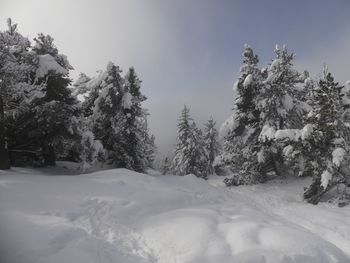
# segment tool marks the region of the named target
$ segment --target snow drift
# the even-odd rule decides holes
[[[219,177],[206,181],[191,175],[182,177],[140,174],[123,169],[108,170],[82,175],[59,175],[65,170],[21,169],[14,169],[8,172],[0,172],[0,248],[1,262],[12,263],[106,262],[162,262],[166,263],[179,262],[286,262],[311,263],[350,262],[350,227],[346,219],[350,217],[350,208],[342,209],[323,204],[315,206],[304,203],[301,199],[302,186],[309,183],[308,178],[295,181],[275,181],[265,185],[251,186],[243,186],[229,189],[224,187]]]

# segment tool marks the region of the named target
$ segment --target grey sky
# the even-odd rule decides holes
[[[143,82],[143,91],[149,98],[145,105],[150,111],[150,129],[156,135],[158,148],[165,154],[171,151],[176,135],[176,121],[182,107],[185,103],[190,107],[192,115],[200,126],[211,115],[216,119],[219,125],[229,116],[233,103],[232,85],[238,75],[244,43],[249,43],[260,57],[262,66],[273,57],[273,48],[276,43],[285,44],[297,55],[295,65],[301,69],[309,69],[313,75],[320,71],[323,63],[327,63],[337,79],[342,82],[350,78],[350,0],[296,0],[292,1],[270,0],[244,0],[240,1],[210,0],[113,0],[1,0],[0,5],[1,29],[6,28],[6,17],[11,17],[17,23],[22,34],[32,38],[39,32],[52,35],[60,52],[66,54],[76,70],[70,75],[75,79],[80,71],[93,76],[97,70],[104,69],[108,61],[112,61],[119,65],[126,71],[129,66],[134,66]]]

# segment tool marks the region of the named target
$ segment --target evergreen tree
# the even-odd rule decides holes
[[[160,169],[161,173],[164,175],[169,174],[167,173],[171,170],[170,169],[171,164],[168,157],[167,157],[163,160],[162,165]]]
[[[102,145],[99,140],[95,140],[93,133],[90,131],[86,131],[82,133],[81,148],[81,152],[82,170],[86,170],[98,162],[99,158],[103,154],[104,150]]]
[[[140,93],[141,81],[137,76],[134,68],[131,67],[125,77],[125,87],[124,94],[122,102],[123,109],[123,113],[126,118],[124,134],[123,135],[125,143],[127,155],[130,156],[131,163],[127,165],[134,170],[142,172],[147,164],[146,153],[147,150],[149,137],[148,138],[147,116],[145,116],[141,106],[141,103],[146,100],[146,97]]]
[[[93,132],[96,139],[100,140],[105,148],[108,162],[112,163],[118,167],[126,167],[126,160],[128,157],[125,151],[125,146],[123,140],[122,134],[126,121],[123,115],[121,105],[124,93],[123,86],[123,80],[120,74],[121,72],[118,66],[110,62],[107,66],[105,77],[101,84],[99,96],[97,98],[94,102],[92,121]]]
[[[176,144],[175,154],[171,165],[171,169],[175,175],[185,175],[191,173],[199,177],[206,178],[208,174],[207,167],[208,159],[207,154],[205,149],[201,132],[196,126],[189,114],[189,110],[185,105],[179,119],[178,127],[177,146]]]
[[[260,122],[261,132],[259,136],[260,151],[259,152],[259,160],[261,169],[260,173],[267,173],[271,171],[278,175],[281,175],[281,171],[286,169],[285,162],[282,157],[282,149],[285,147],[273,140],[274,134],[277,130],[296,129],[302,128],[302,116],[305,112],[303,103],[298,100],[300,91],[297,86],[304,81],[302,77],[293,67],[293,63],[294,54],[289,54],[285,45],[281,50],[277,45],[275,51],[276,56],[267,71],[267,76],[264,82],[264,87],[259,95]]]
[[[205,125],[204,134],[203,138],[204,140],[205,147],[208,154],[208,171],[209,175],[214,173],[214,169],[213,165],[215,158],[219,152],[220,148],[220,145],[218,141],[218,132],[215,126],[216,126],[216,122],[214,121],[212,117],[211,117]]]
[[[74,88],[72,94],[72,95],[76,97],[80,95],[80,96],[84,96],[86,93],[90,92],[89,85],[90,80],[91,82],[91,78],[84,73],[80,73],[78,79],[74,82],[73,86]]]
[[[41,146],[41,150],[44,158],[44,165],[55,165],[57,151],[54,150],[62,146],[61,143],[67,138],[73,138],[78,139],[77,128],[77,117],[79,113],[77,106],[77,100],[72,96],[71,91],[68,87],[71,82],[69,78],[69,70],[73,69],[69,63],[66,56],[59,53],[57,47],[54,45],[52,36],[40,34],[34,40],[36,43],[32,50],[37,55],[38,61],[35,78],[35,82],[44,86],[44,96],[32,102],[33,106],[32,114],[34,115],[35,125],[40,128],[36,136],[32,136],[38,141],[36,143]]]
[[[323,195],[339,184],[350,185],[349,160],[348,155],[350,150],[349,146],[350,140],[350,131],[348,123],[345,122],[345,111],[348,107],[343,100],[344,94],[343,89],[344,87],[335,82],[333,76],[325,70],[324,76],[319,82],[319,86],[314,92],[314,107],[308,118],[309,123],[313,126],[313,134],[307,138],[307,143],[310,145],[308,155],[312,157],[313,163],[311,170],[313,177],[313,181],[311,185],[305,192],[304,197],[310,202],[314,204],[318,203]]]
[[[185,105],[181,113],[179,120],[178,126],[178,130],[177,143],[174,156],[171,165],[171,170],[177,175],[185,175],[189,173],[191,169],[190,164],[190,159],[189,140],[191,132],[191,128],[190,123],[192,119],[189,114],[189,108]]]
[[[194,121],[191,125],[191,131],[189,139],[190,155],[191,160],[190,158],[191,173],[192,173],[198,177],[200,177],[206,179],[210,173],[209,168],[210,168],[208,164],[209,162],[209,158],[205,143],[203,137],[202,131],[198,128],[197,129],[196,125]]]
[[[82,94],[84,98],[82,103],[81,104],[82,111],[84,117],[89,118],[93,115],[94,112],[95,102],[98,98],[99,97],[103,87],[105,86],[105,81],[107,80],[108,76],[108,71],[100,71],[97,77],[95,77],[87,81],[83,75],[81,80],[81,78],[79,78],[76,84],[76,93],[78,94]]]
[[[145,154],[147,167],[154,168],[155,155],[157,150],[157,148],[155,142],[155,136],[152,134],[150,137],[147,132],[147,136],[145,141],[146,147],[146,149]]]
[[[101,74],[96,80],[91,80],[101,84],[97,85],[88,85],[94,89],[89,95],[86,109],[90,109],[90,105],[94,105],[92,112],[93,131],[97,139],[101,140],[102,143],[107,152],[107,159],[117,167],[122,167],[141,172],[143,172],[151,159],[152,154],[149,147],[150,139],[148,132],[147,121],[147,112],[141,107],[141,103],[147,98],[140,92],[141,83],[134,69],[130,68],[124,79],[120,76],[121,70],[112,63],[108,64],[106,72]],[[90,114],[85,110],[86,116]]]
[[[276,46],[275,51],[276,56],[267,71],[267,77],[264,83],[264,88],[261,93],[259,99],[259,108],[261,112],[261,119],[262,125],[268,125],[276,130],[290,128],[294,128],[293,121],[294,121],[291,115],[292,110],[299,111],[298,104],[296,97],[297,90],[296,85],[301,82],[301,75],[293,67],[294,54],[289,54],[287,49],[284,45],[282,49]]]
[[[235,176],[226,180],[227,185],[237,184],[238,180],[241,183],[251,183],[260,179],[251,176],[254,170],[258,170],[257,153],[258,136],[260,132],[260,112],[258,106],[258,97],[261,93],[263,82],[265,75],[264,71],[260,70],[258,66],[259,59],[252,49],[249,45],[245,45],[245,49],[243,55],[243,64],[240,69],[240,75],[234,86],[237,93],[237,97],[235,101],[234,110],[233,114],[225,125],[227,131],[224,137],[222,153],[215,159],[214,165],[217,173],[228,168],[229,173],[235,173]]]
[[[30,103],[35,99],[43,96],[42,87],[31,82],[31,78],[35,73],[35,66],[33,63],[36,59],[35,55],[30,50],[30,41],[17,32],[17,24],[13,24],[11,19],[8,19],[8,28],[5,32],[0,32],[0,95],[0,138],[1,166],[5,168],[9,168],[9,150],[11,153],[11,163],[20,158],[14,158],[15,153],[19,152],[23,153],[26,149],[16,149],[13,144],[17,139],[21,138],[26,146],[28,139],[27,133],[20,137],[14,137],[14,131],[18,131],[23,129],[24,124],[32,120],[23,118],[23,113],[31,109]]]
[[[3,86],[3,82],[1,78],[0,81],[0,170],[10,169],[10,161],[7,143],[6,138],[6,132],[5,127],[7,126],[5,120],[4,105],[2,93],[5,88]]]

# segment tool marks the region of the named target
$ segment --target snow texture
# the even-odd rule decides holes
[[[206,181],[191,175],[181,177],[139,174],[125,169],[106,170],[84,175],[73,175],[66,169],[58,167],[54,169],[37,169],[15,168],[7,172],[0,171],[0,250],[1,262],[34,263],[40,262],[51,263],[65,262],[86,263],[104,262],[139,263],[190,263],[232,262],[305,263],[350,263],[350,226],[345,218],[350,218],[350,209],[333,207],[328,204],[313,206],[306,203],[301,198],[303,186],[310,184],[310,179],[286,180],[273,181],[268,184],[240,187],[228,189],[222,184],[222,177],[213,177]],[[69,168],[69,163],[59,164]]]
[[[39,55],[39,58],[38,67],[36,71],[36,78],[41,78],[45,77],[48,73],[52,73],[60,75],[66,75],[68,74],[68,70],[59,65],[55,59],[55,58],[48,54],[44,54],[46,55]]]

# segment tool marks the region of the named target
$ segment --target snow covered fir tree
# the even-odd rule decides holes
[[[209,164],[209,160],[208,153],[205,147],[202,132],[197,128],[195,123],[189,114],[189,108],[185,105],[181,112],[178,125],[178,130],[177,143],[170,169],[172,170],[174,174],[179,175],[193,174],[199,177],[206,178],[208,175]]]
[[[0,169],[9,169],[11,165],[16,166],[46,166],[55,165],[56,160],[81,161],[83,170],[98,162],[111,164],[115,167],[123,167],[138,171],[142,171],[153,165],[155,150],[155,137],[149,133],[147,122],[148,112],[140,105],[147,98],[140,92],[141,82],[137,76],[134,68],[130,68],[126,76],[122,78],[120,68],[113,63],[109,63],[106,70],[100,73],[97,77],[91,78],[82,73],[72,87],[68,72],[73,69],[65,55],[59,53],[52,37],[48,35],[40,34],[34,40],[34,45],[17,31],[17,25],[8,18],[8,29],[0,33],[0,79],[1,91],[0,96]]]
[[[215,161],[215,168],[218,173],[225,174],[235,174],[224,180],[227,186],[265,182],[274,177],[297,176],[313,176],[313,182],[304,194],[305,199],[315,205],[327,194],[337,199],[342,204],[349,203],[349,185],[350,175],[349,164],[347,160],[350,129],[349,117],[349,93],[344,91],[342,86],[335,82],[331,74],[325,70],[321,79],[317,82],[311,79],[307,71],[300,73],[294,68],[292,62],[295,55],[289,54],[285,45],[281,50],[277,45],[275,51],[276,57],[267,68],[258,69],[258,59],[249,46],[245,46],[240,76],[235,85],[237,97],[233,114],[223,125],[222,129],[223,141],[223,150]]]

